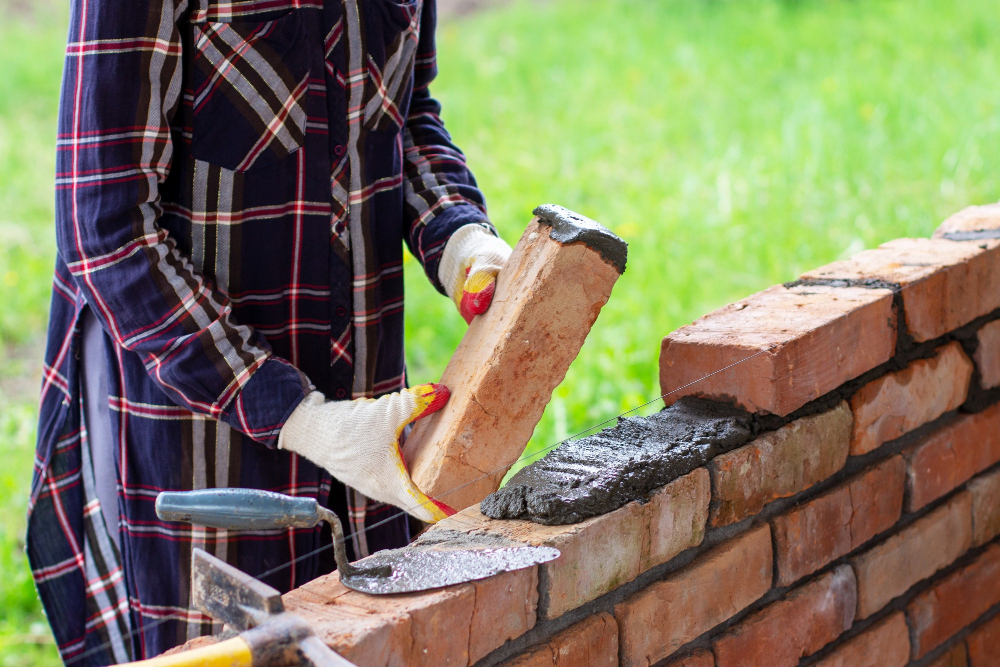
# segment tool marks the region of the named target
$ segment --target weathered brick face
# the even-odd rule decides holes
[[[932,239],[901,239],[806,274],[794,284],[773,287],[708,315],[666,336],[661,347],[660,380],[669,402],[687,394],[725,401],[725,420],[679,422],[677,430],[639,427],[643,457],[663,455],[689,474],[656,478],[662,485],[643,496],[622,492],[581,461],[581,482],[545,496],[544,486],[523,503],[572,503],[581,484],[590,500],[608,497],[609,511],[572,525],[541,525],[519,520],[490,520],[472,506],[428,529],[436,548],[491,548],[510,543],[556,546],[562,555],[549,563],[441,590],[401,596],[371,597],[347,590],[334,572],[284,595],[287,610],[305,617],[322,640],[360,667],[427,665],[546,667],[604,666],[729,667],[1000,667],[1000,369],[1000,204],[968,208],[945,221]],[[633,466],[622,483],[650,489],[649,476],[670,468]],[[733,403],[750,413],[730,417]]]

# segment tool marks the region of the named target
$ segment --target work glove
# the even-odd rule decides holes
[[[299,454],[326,470],[337,479],[368,497],[403,509],[415,517],[426,522],[436,522],[448,516],[447,506],[430,499],[412,483],[401,454],[401,436],[406,425],[440,410],[449,398],[449,390],[442,384],[424,384],[375,399],[360,399],[345,401],[328,401],[320,391],[311,392],[294,410],[279,433],[278,447]]]
[[[511,254],[510,246],[481,225],[471,224],[460,228],[451,236],[444,249],[438,272],[439,279],[449,297],[456,303],[463,318],[470,323],[474,316],[485,312],[491,303],[495,290],[496,276]]]

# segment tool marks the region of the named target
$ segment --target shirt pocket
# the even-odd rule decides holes
[[[291,7],[275,7],[276,3],[267,3],[267,11],[254,13],[247,10],[247,4],[266,5],[259,3],[212,3],[206,10],[196,10],[191,18],[224,19],[193,21],[193,60],[191,69],[192,138],[190,152],[192,157],[233,171],[244,172],[274,164],[300,149],[304,143],[307,115],[307,97],[310,69],[300,12]]]
[[[413,87],[414,64],[420,35],[420,23],[423,0],[371,0],[365,4],[366,14],[367,61],[364,94],[364,126],[370,130],[399,132],[404,124]]]

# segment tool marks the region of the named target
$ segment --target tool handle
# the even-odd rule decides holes
[[[161,656],[135,662],[123,663],[122,667],[253,667],[253,659],[250,646],[242,637],[236,637],[219,643],[166,656]]]
[[[257,530],[315,526],[324,518],[316,499],[295,497],[257,489],[237,488],[218,488],[179,492],[161,492],[157,498],[155,505],[157,515],[161,520],[190,522],[198,525],[229,530]]]

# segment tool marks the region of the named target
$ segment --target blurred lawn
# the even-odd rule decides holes
[[[1000,90],[994,73],[1000,57],[1000,39],[993,30],[997,1],[877,0],[867,3],[817,0],[552,0],[536,6],[518,4],[445,24],[439,33],[440,79],[433,89],[444,105],[446,122],[477,173],[501,232],[513,246],[537,203],[556,202],[603,222],[630,243],[629,266],[578,359],[555,395],[528,449],[533,452],[657,396],[657,344],[665,333],[716,307],[831,260],[899,236],[928,234],[949,212],[1000,198]],[[54,238],[51,227],[54,121],[65,32],[64,9],[33,25],[6,17],[0,22],[0,344],[22,346],[39,340],[47,307]],[[32,397],[9,392],[0,403],[0,551],[0,665],[51,663],[52,651],[15,643],[34,639],[40,615],[21,552],[24,500],[29,483],[34,419]],[[431,290],[415,262],[407,262],[409,365],[413,382],[437,379],[465,328],[449,303]],[[0,382],[21,371],[6,359],[0,365]]]

